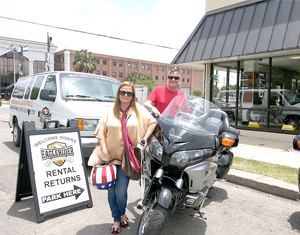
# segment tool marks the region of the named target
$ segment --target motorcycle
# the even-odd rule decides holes
[[[214,104],[204,99],[200,98],[188,106],[185,96],[177,96],[171,102],[164,112],[160,116],[157,120],[158,124],[152,135],[148,140],[148,144],[144,152],[142,159],[142,169],[141,184],[144,195],[142,202],[143,206],[143,212],[138,227],[137,234],[140,235],[160,234],[164,226],[171,215],[176,212],[176,208],[192,208],[204,219],[201,210],[205,201],[207,193],[217,179],[223,179],[227,174],[233,161],[233,154],[230,149],[238,146],[239,138],[239,131],[229,125],[227,114]]]

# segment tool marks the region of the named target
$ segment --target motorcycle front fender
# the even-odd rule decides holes
[[[165,209],[172,210],[174,209],[177,201],[177,194],[174,189],[170,188],[171,187],[162,186],[158,194],[158,196],[157,200],[158,204],[165,208]]]
[[[166,209],[171,210],[175,208],[177,200],[177,194],[176,192],[177,190],[167,185],[161,184],[160,184],[154,180],[152,180],[143,199],[142,204],[147,207],[153,197],[156,196],[157,200],[157,203]]]

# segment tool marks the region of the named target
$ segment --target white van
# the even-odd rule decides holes
[[[298,125],[300,121],[300,97],[297,95],[286,89],[271,89],[270,98],[270,122],[292,125],[294,128]],[[268,89],[246,89],[240,90],[239,99],[239,103],[238,101],[239,108],[248,108],[239,113],[238,119],[247,122],[251,121],[260,122],[264,122],[267,118],[267,103]],[[226,100],[227,96],[234,94],[235,97],[235,90],[226,90],[224,91],[220,91],[217,98],[220,100],[225,101],[225,105],[220,105],[220,107],[233,108],[236,102],[232,103]],[[234,115],[233,111],[231,115]]]
[[[51,120],[58,120],[61,126],[66,126],[68,119],[77,119],[79,124],[82,146],[82,150],[84,157],[88,157],[96,145],[97,141],[93,134],[104,109],[113,106],[117,90],[121,82],[112,78],[98,75],[73,72],[49,72],[26,76],[28,77],[19,78],[12,93],[10,103],[10,113],[9,124],[13,129],[13,143],[19,148],[21,131],[23,121],[34,121],[37,129],[44,127],[44,122]]]

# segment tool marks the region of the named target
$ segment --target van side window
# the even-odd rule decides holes
[[[31,92],[30,99],[34,100],[37,99],[41,85],[43,81],[44,77],[45,76],[38,76],[36,79],[35,83],[34,84]]]
[[[24,99],[28,99],[29,97],[29,93],[30,95],[31,88],[35,79],[35,77],[31,77],[26,89]]]
[[[12,97],[15,98],[22,99],[24,95],[25,91],[25,88],[29,80],[29,78],[26,79],[18,80],[18,82],[17,82],[15,87],[12,93]]]
[[[51,90],[50,91],[50,95],[56,95],[56,76],[54,75],[49,75],[47,78],[44,88],[47,89]]]

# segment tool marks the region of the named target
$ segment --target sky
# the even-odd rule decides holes
[[[86,0],[54,0],[50,1],[30,0],[11,0],[1,2],[0,14],[0,36],[43,42],[47,42],[47,31],[52,38],[52,43],[59,48],[55,51],[60,51],[64,49],[78,50],[86,49],[94,53],[96,53],[131,58],[166,63],[170,63],[184,44],[197,25],[205,14],[205,0]],[[75,32],[34,24],[25,23],[18,21],[5,19],[1,17],[5,17],[58,27],[65,28],[129,40],[147,43],[141,44],[112,39],[108,37],[103,37]],[[175,48],[174,49],[162,48],[153,45]]]

